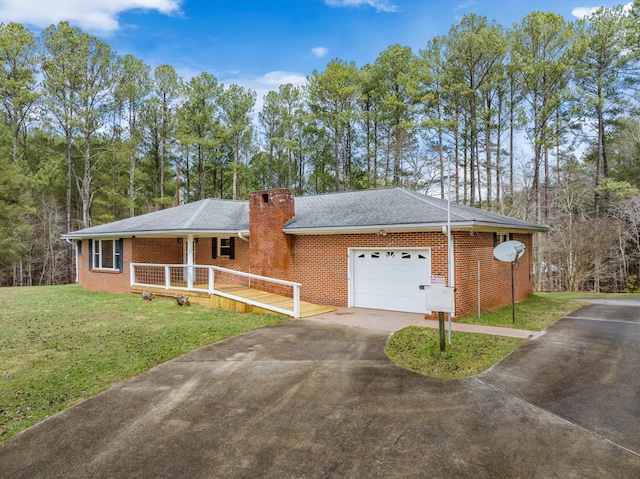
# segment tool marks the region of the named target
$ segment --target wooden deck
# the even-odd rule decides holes
[[[140,294],[144,291],[152,291],[156,296],[173,297],[177,295],[189,296],[190,302],[213,308],[218,308],[243,312],[254,312],[274,314],[281,314],[270,310],[221,296],[204,292],[192,291],[187,291],[179,289],[166,289],[162,287],[131,287],[131,292]],[[285,309],[293,310],[293,299],[283,296],[242,286],[228,285],[216,285],[217,290],[242,298]],[[300,317],[304,318],[335,311],[336,308],[300,301]],[[207,285],[193,285],[204,289]]]

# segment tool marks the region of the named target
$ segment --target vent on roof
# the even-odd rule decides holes
[[[264,203],[268,203],[269,201],[269,197],[268,193],[264,193],[260,196],[262,196],[262,202]]]

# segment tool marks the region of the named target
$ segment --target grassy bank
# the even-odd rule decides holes
[[[203,345],[240,333],[282,321],[287,318],[274,315],[242,314],[220,310],[211,310],[200,306],[180,307],[172,300],[159,298],[147,303],[138,296],[88,292],[76,285],[64,286],[24,288],[0,288],[0,440],[5,439],[46,417],[95,394],[111,385]]]

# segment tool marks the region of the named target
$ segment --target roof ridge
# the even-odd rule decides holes
[[[202,211],[206,206],[208,202],[209,198],[205,198],[202,202],[202,203],[198,208],[191,216],[183,225],[185,229],[189,228],[197,218]]]
[[[388,186],[383,187],[369,188],[345,191],[333,191],[315,194],[295,196],[296,199],[305,198],[311,198],[327,196],[336,195],[353,194],[357,194],[375,191],[399,189],[398,187]]]
[[[399,187],[394,187],[405,194],[429,205],[441,211],[446,212],[448,211],[446,207],[441,206],[435,202],[429,201],[437,199],[423,194],[412,191],[409,191],[403,188]]]

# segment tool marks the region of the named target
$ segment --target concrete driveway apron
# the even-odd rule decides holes
[[[458,380],[441,380],[417,375],[392,363],[383,352],[390,333],[338,325],[296,320],[221,341],[149,370],[69,409],[0,444],[0,478],[378,478],[455,477],[466,478],[634,478],[640,476],[640,309],[636,306],[592,305],[563,319],[540,336],[529,341],[495,367],[478,377]]]

